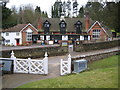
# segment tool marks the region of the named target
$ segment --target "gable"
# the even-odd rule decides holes
[[[34,32],[29,28],[25,31],[28,32]]]
[[[91,28],[97,28],[95,29],[99,28],[97,29],[102,29],[100,25],[97,23]]]
[[[104,33],[106,33],[108,35],[106,31],[97,20],[90,28],[87,33],[88,33],[92,30],[95,29],[99,29],[104,31]]]
[[[28,30],[35,33],[39,32],[38,31],[37,29],[30,24],[26,25],[20,32],[26,32]],[[33,31],[31,31],[31,30],[32,30]]]

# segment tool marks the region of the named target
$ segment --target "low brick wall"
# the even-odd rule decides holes
[[[119,46],[120,42],[119,44],[120,40],[115,40],[113,41],[100,42],[88,43],[80,43],[80,44],[75,46],[74,49],[74,51],[79,52],[84,52],[94,50],[106,49]]]
[[[55,47],[49,47],[35,48],[26,49],[14,50],[15,56],[18,58],[29,58],[27,57],[34,58],[40,58],[44,57],[45,52],[48,52],[49,57],[50,56],[54,56],[63,55],[67,53],[68,53],[68,47],[64,47],[59,46]],[[9,58],[11,56],[11,52],[13,51],[9,50],[5,50],[7,51],[2,51],[2,57],[5,58]]]

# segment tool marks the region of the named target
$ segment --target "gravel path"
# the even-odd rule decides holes
[[[3,80],[3,88],[14,88],[20,85],[33,81],[45,79],[59,77],[60,75],[60,59],[67,59],[68,54],[61,56],[59,56],[49,57],[49,71],[48,69],[49,74],[45,76],[46,75],[41,75],[27,74],[9,74],[3,75],[2,82]],[[87,52],[72,52],[70,53],[72,57],[75,57],[81,55],[96,54],[96,53],[105,52],[116,50],[118,50],[118,47],[116,47],[114,48],[108,49],[98,50]]]

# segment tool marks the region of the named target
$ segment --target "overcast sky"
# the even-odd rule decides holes
[[[31,4],[35,7],[34,8],[37,6],[41,6],[40,7],[42,11],[47,11],[47,12],[50,16],[51,11],[51,7],[54,3],[56,0],[9,0],[9,3],[7,3],[7,7],[10,8],[13,6],[16,6],[17,8],[21,5],[24,5]],[[80,8],[81,6],[86,4],[88,0],[77,0],[77,1],[79,5]],[[63,1],[69,1],[67,0],[60,0]],[[72,1],[74,0],[69,0]]]

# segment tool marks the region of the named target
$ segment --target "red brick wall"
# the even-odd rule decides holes
[[[90,36],[91,36],[91,40],[93,40],[92,34],[93,30],[97,29],[100,30],[100,40],[106,40],[108,37],[106,33],[104,31],[99,25],[100,24],[95,24],[89,32]]]
[[[33,32],[33,34],[38,34],[38,33],[32,26],[28,25],[22,32],[22,44],[31,43],[33,43],[31,41],[29,42],[26,41],[26,32],[25,32],[29,27]]]

